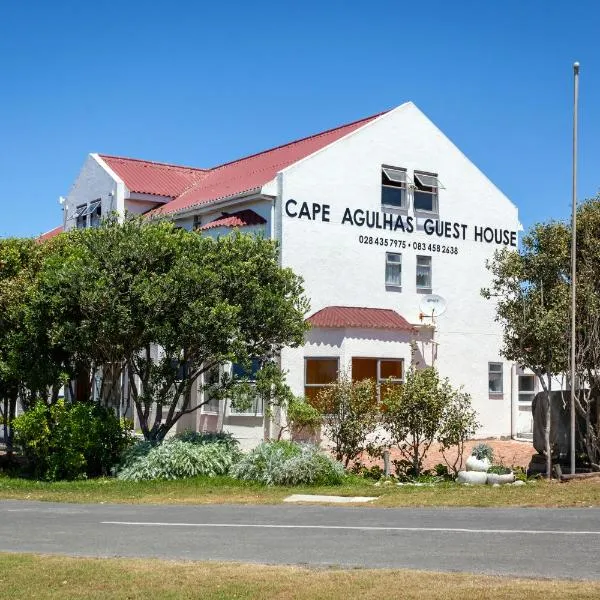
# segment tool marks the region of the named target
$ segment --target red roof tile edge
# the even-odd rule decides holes
[[[57,226],[51,230],[44,233],[40,235],[36,240],[40,242],[45,241],[54,237],[63,232],[63,226]]]
[[[391,309],[372,308],[345,306],[329,306],[322,309],[311,316],[307,320],[313,327],[328,328],[350,328],[383,329],[398,330],[416,333],[417,329],[398,313]]]
[[[264,218],[252,210],[248,209],[232,213],[225,213],[220,217],[198,228],[201,230],[206,230],[218,227],[242,227],[259,225],[264,224],[267,222]]]

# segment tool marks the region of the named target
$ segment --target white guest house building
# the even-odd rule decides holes
[[[481,424],[480,436],[517,436],[530,432],[530,405],[535,389],[534,377],[523,374],[500,356],[501,330],[494,320],[494,305],[479,294],[489,281],[486,262],[499,247],[517,248],[519,224],[517,207],[410,101],[389,111],[212,168],[196,168],[90,153],[63,204],[64,225],[44,235],[51,236],[63,229],[94,226],[110,211],[142,213],[157,210],[172,217],[178,225],[208,235],[223,235],[235,228],[277,240],[281,247],[281,263],[303,277],[312,308],[307,318],[312,326],[302,347],[283,349],[280,362],[295,393],[310,397],[335,380],[342,369],[356,378],[403,379],[411,361],[422,365],[435,363],[441,374],[470,393]],[[222,426],[250,445],[263,438],[262,406],[238,414],[225,402],[210,402],[178,428],[214,429]]]

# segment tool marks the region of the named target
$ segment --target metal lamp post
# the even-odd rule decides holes
[[[575,451],[576,445],[575,441],[576,421],[575,401],[576,387],[576,293],[576,216],[577,174],[577,141],[578,119],[578,105],[579,63],[575,62],[573,66],[574,76],[573,134],[572,165],[572,229],[571,252],[571,374],[570,417],[570,470],[573,475],[576,469],[575,460]]]

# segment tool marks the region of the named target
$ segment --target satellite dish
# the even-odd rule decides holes
[[[447,302],[441,295],[431,294],[423,297],[420,303],[420,309],[424,316],[435,317],[439,316],[445,312],[447,308]]]

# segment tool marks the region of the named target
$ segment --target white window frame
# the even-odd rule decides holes
[[[377,361],[376,385],[377,393],[377,399],[380,400],[381,396],[381,385],[388,383],[395,385],[404,383],[405,373],[405,362],[404,358],[395,358],[387,356],[386,357],[362,356],[351,356],[351,366],[354,359],[374,360]],[[401,362],[402,378],[382,378],[381,373],[381,364],[384,362]],[[352,375],[352,379],[354,382],[354,375],[351,370]]]
[[[264,413],[264,409],[263,402],[262,398],[256,397],[255,398],[252,405],[249,409],[245,410],[239,410],[235,408],[230,400],[228,400],[229,410],[229,414],[232,416],[241,417],[239,416],[252,417],[262,417]],[[251,386],[256,384],[254,379],[248,379],[248,382]],[[233,362],[231,368],[231,372],[233,375]]]
[[[203,404],[201,408],[203,414],[220,414],[220,400],[217,400],[217,405],[215,410],[213,402],[213,406],[210,406],[210,399],[208,402]],[[216,369],[218,373],[217,382],[215,383],[220,384],[221,380],[222,370],[222,365],[218,365],[205,372],[202,377],[202,381],[203,385],[208,385],[207,380],[209,376],[210,371]],[[202,391],[202,399],[203,403],[206,399],[204,395],[208,393],[208,390],[204,389]]]
[[[330,387],[334,385],[339,378],[340,368],[340,356],[305,356],[304,359],[304,389],[308,387],[317,388]],[[336,381],[326,384],[311,384],[307,383],[307,365],[309,360],[335,360],[337,364],[337,376]]]
[[[88,204],[77,205],[75,209],[74,217],[76,228],[81,229],[85,229],[87,226],[87,214]]]
[[[420,171],[414,171],[413,174],[414,179],[413,196],[413,205],[414,211],[418,213],[435,215],[439,214],[439,190],[441,186],[437,174]],[[430,210],[416,207],[416,194],[426,194],[432,196],[432,209]],[[420,189],[420,187],[425,187],[433,189],[431,191]]]
[[[488,362],[488,392],[490,396],[500,397],[504,395],[504,364],[501,362],[490,361],[492,362]],[[491,381],[491,374],[500,375],[500,390],[492,390],[490,385]],[[499,370],[493,370],[492,367],[499,367]]]
[[[531,405],[531,403],[537,392],[536,389],[536,376],[533,374],[529,374],[525,373],[518,375],[517,389],[518,395],[518,400],[519,404],[527,404]],[[520,388],[521,380],[523,379],[531,379],[533,382],[533,387],[531,391],[521,390]]]
[[[385,283],[386,287],[402,290],[402,254],[398,253],[390,252],[386,252],[385,271]],[[400,271],[399,283],[392,282],[388,281],[388,265],[398,266]],[[390,256],[399,257],[399,261],[389,261]]]
[[[88,227],[95,227],[99,226],[102,214],[96,214],[97,209],[102,207],[101,202],[101,198],[93,201],[89,204],[87,209],[84,214],[88,217]]]
[[[427,294],[432,293],[433,285],[433,263],[431,255],[416,255],[416,262],[415,279],[416,289],[418,293],[425,293]],[[422,259],[425,258],[429,260],[429,287],[425,286],[419,285],[418,281],[418,277],[419,259]]]
[[[408,177],[406,169],[389,165],[382,165],[381,168],[382,179],[381,184],[382,192],[381,205],[385,208],[406,210],[408,207],[407,190],[408,192]],[[400,205],[392,204],[385,204],[383,197],[383,188],[390,188],[396,190],[401,190],[401,200]],[[383,182],[384,176],[393,185],[388,185]]]

